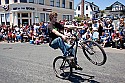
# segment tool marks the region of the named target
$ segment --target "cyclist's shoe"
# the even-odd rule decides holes
[[[83,70],[82,67],[80,67],[77,63],[75,66],[75,70]]]

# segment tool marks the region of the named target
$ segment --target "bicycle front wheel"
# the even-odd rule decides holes
[[[57,77],[58,77],[62,79],[68,79],[72,72],[72,69],[69,64],[67,60],[66,61],[66,57],[60,56],[59,56],[55,58],[53,64],[53,69]]]
[[[89,40],[88,40],[83,43],[82,44],[82,48],[85,55],[89,61],[98,66],[104,65],[107,59],[106,54],[103,48],[97,43],[93,41]]]

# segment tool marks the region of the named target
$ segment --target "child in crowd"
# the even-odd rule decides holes
[[[98,42],[99,38],[99,34],[98,29],[94,28],[93,31],[92,39],[97,42]]]
[[[106,44],[109,43],[110,39],[109,33],[102,32],[102,36],[100,36],[101,40],[100,40],[103,48],[104,47],[105,47]]]

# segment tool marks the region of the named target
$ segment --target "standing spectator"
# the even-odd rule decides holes
[[[98,27],[99,37],[99,40],[102,35],[103,29],[103,24],[99,18],[97,25],[98,23]]]
[[[110,20],[107,20],[105,27],[105,32],[110,34],[111,37],[111,33],[113,32],[113,26]]]
[[[23,42],[23,38],[24,32],[24,27],[21,27],[20,30],[20,34],[21,44]]]
[[[12,31],[10,27],[8,27],[8,31],[7,40],[9,42],[7,43],[12,42]]]
[[[125,23],[123,18],[120,18],[119,28],[118,28],[120,35],[120,49],[123,49],[124,48],[125,38],[124,32],[125,30]]]
[[[93,30],[98,29],[97,22],[96,20],[91,21],[93,22],[92,27]]]
[[[121,17],[119,21],[120,21],[118,24],[118,29],[120,33],[121,33],[121,32],[125,25],[123,17],[122,19]]]

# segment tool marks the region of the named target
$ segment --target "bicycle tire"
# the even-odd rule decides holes
[[[93,51],[94,52],[96,52],[92,54],[88,53],[88,50],[87,52],[88,49],[87,50],[85,46],[83,47],[82,45],[82,49],[85,55],[89,61],[95,65],[100,66],[104,65],[106,62],[107,58],[106,54],[104,50],[98,43],[91,40],[87,40],[83,43],[85,44],[81,44],[84,45],[88,46],[88,43],[91,44],[92,47],[89,47],[89,49]],[[95,48],[96,46],[96,50]],[[98,50],[97,51],[97,49],[98,49]],[[97,54],[98,53],[100,54]],[[100,57],[102,58],[99,58]],[[95,58],[95,59],[94,60],[94,58]],[[98,60],[97,61],[97,59],[98,59]]]
[[[67,58],[63,56],[59,56],[55,58],[53,62],[53,68],[54,72],[56,75],[58,77],[62,79],[68,79],[70,76],[72,72],[72,68],[71,67],[66,59]],[[59,68],[56,67],[58,66]],[[59,65],[57,65],[58,63]],[[62,61],[59,61],[60,60]],[[59,64],[60,63],[62,64]],[[61,68],[61,66],[62,66],[62,67]],[[67,70],[66,71],[66,69],[67,69]]]

